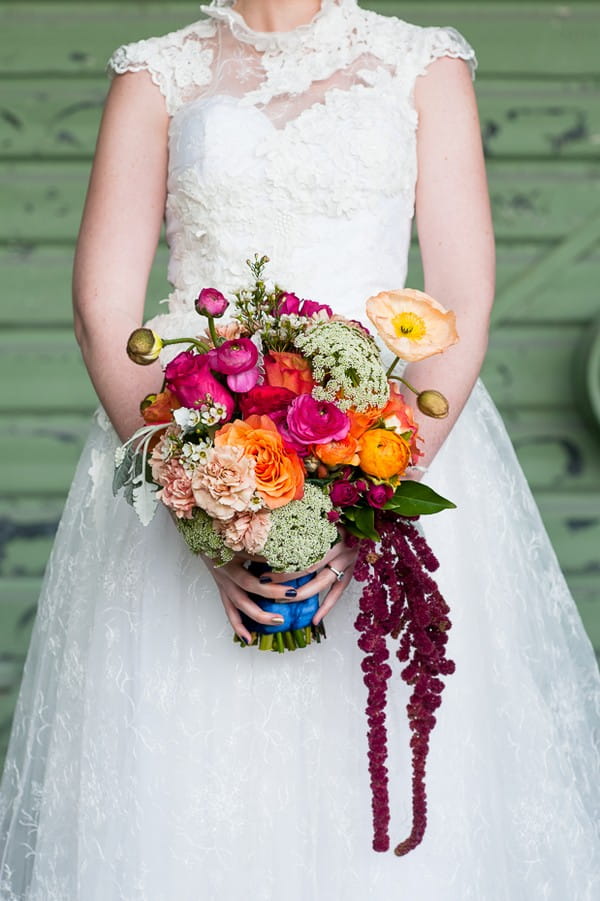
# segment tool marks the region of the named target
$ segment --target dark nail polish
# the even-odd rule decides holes
[[[272,580],[269,576],[265,575],[261,575],[259,578],[259,583],[264,584],[272,582]]]
[[[291,598],[295,598],[297,596],[297,592],[295,589],[291,588],[285,592],[285,597]]]

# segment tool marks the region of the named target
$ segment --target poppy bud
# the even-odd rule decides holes
[[[417,397],[417,406],[421,412],[430,417],[441,419],[447,417],[449,410],[449,405],[447,400],[443,394],[435,390],[426,390],[419,393]]]
[[[147,328],[138,328],[132,332],[128,340],[126,349],[129,357],[134,363],[141,365],[149,365],[157,360],[161,350],[164,345],[160,337],[154,332]]]

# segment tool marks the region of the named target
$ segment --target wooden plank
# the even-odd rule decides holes
[[[491,161],[489,165],[490,187],[497,235],[500,239],[516,241],[539,240],[557,240],[570,233],[596,211],[600,203],[600,162],[563,161],[540,164]],[[7,213],[0,223],[0,242],[28,243],[74,241],[79,226],[89,171],[88,163],[70,162],[46,163],[20,162],[3,164],[0,168],[0,205]]]
[[[488,353],[482,371],[482,378],[497,404],[503,408],[570,408],[573,402],[570,380],[570,371],[572,356],[582,331],[577,326],[534,326],[522,324],[514,327],[497,328],[491,337]]]
[[[548,251],[542,258],[498,292],[492,315],[492,323],[497,323],[507,319],[516,311],[527,316],[527,308],[530,302],[535,302],[543,292],[544,286],[563,273],[571,270],[576,260],[592,251],[600,241],[600,203],[598,208],[559,243]]]
[[[90,417],[86,415],[45,414],[37,417],[5,415],[0,416],[0,458],[3,462],[0,472],[0,497],[36,497],[42,495],[65,495],[70,485],[74,470],[90,427]],[[565,493],[600,490],[600,456],[597,436],[582,422],[576,411],[571,409],[525,410],[517,408],[504,411],[504,420],[532,490],[557,490]]]
[[[549,75],[597,74],[597,36],[600,23],[600,10],[595,3],[571,3],[567,5],[529,2],[444,3],[402,2],[364,2],[364,6],[423,25],[452,25],[462,31],[477,49],[482,63],[482,70],[492,73],[541,73]],[[0,74],[27,72],[75,74],[100,72],[108,55],[121,43],[171,31],[191,22],[199,15],[191,4],[175,2],[77,3],[10,2],[0,5],[0,30],[5,38],[0,55]],[[519,42],[514,41],[516,27],[519,34]]]
[[[26,244],[0,247],[0,271],[2,280],[3,296],[0,311],[0,327],[26,325],[38,327],[72,327],[71,276],[73,249],[72,245],[62,246]],[[148,318],[158,312],[157,302],[167,296],[170,290],[166,277],[168,250],[163,244],[158,250],[148,287]]]
[[[0,551],[0,585],[14,586],[22,578],[29,587],[33,581],[42,577],[62,508],[62,499],[41,497],[37,499],[0,500]],[[600,589],[600,487],[578,495],[573,492],[543,491],[536,492],[536,499],[546,527],[567,577],[580,576],[597,580]]]
[[[600,84],[593,80],[561,81],[550,79],[508,81],[504,79],[480,79],[476,84],[484,144],[488,159],[506,156],[517,156],[521,158],[547,156],[555,158],[576,158],[597,157],[600,143]]]
[[[60,329],[44,332],[26,329],[0,335],[0,383],[13,383],[12,390],[0,396],[0,413],[15,413],[21,416],[37,413],[87,413],[95,407],[96,400],[72,333]],[[500,328],[493,334],[487,358],[483,368],[483,378],[498,404],[505,407],[568,407],[573,403],[569,379],[571,358],[582,330],[574,325],[518,326]],[[15,380],[14,372],[27,372],[29,377]]]
[[[0,495],[5,497],[26,495],[34,498],[41,494],[55,494],[62,497],[68,491],[82,448],[90,428],[91,420],[89,416],[53,416],[46,414],[37,417],[15,416],[0,416],[0,458],[2,462],[0,469]]]
[[[37,244],[0,247],[0,268],[3,290],[2,304],[0,308],[0,327],[72,327],[71,296],[71,275],[73,247]],[[571,267],[559,271],[523,309],[510,309],[509,321],[561,321],[584,323],[596,315],[598,308],[597,274],[600,269],[600,243],[583,258],[578,258]],[[498,260],[498,291],[527,269],[542,260],[551,245],[499,242],[497,250]],[[168,251],[164,245],[159,248],[148,286],[147,318],[157,313],[159,299],[166,297],[169,291],[166,275]],[[407,285],[422,287],[423,279],[418,248],[412,247]]]
[[[571,492],[600,491],[600,449],[597,435],[583,423],[575,409],[526,410],[514,408],[503,410],[504,421],[528,481],[534,492],[555,491],[567,494]]]
[[[577,257],[570,266],[562,268],[546,281],[537,292],[527,297],[527,305],[513,306],[501,316],[504,323],[529,322],[555,322],[586,323],[598,314],[598,272],[600,268],[600,242],[587,253]],[[525,242],[506,243],[499,241],[497,245],[497,295],[532,267],[541,263],[554,244],[534,244]],[[418,248],[411,247],[407,285],[421,288],[423,284],[423,274]]]
[[[37,498],[6,499],[0,497],[0,586],[9,589],[14,596],[16,583],[31,587],[33,581],[39,582],[43,574],[64,504],[64,497],[48,497],[40,494]],[[22,601],[24,596],[17,595]],[[2,592],[2,597],[8,596]]]
[[[484,141],[488,156],[498,158],[505,156],[531,157],[586,158],[597,156],[600,138],[600,83],[590,80],[562,81],[554,79],[508,81],[504,79],[482,79],[476,83]],[[3,85],[2,114],[0,118],[0,158],[8,156],[79,158],[93,155],[101,110],[108,86],[107,78],[72,79],[23,77],[9,80]]]

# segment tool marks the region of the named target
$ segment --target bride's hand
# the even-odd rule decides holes
[[[244,641],[250,642],[253,637],[242,621],[242,612],[255,621],[265,625],[271,625],[284,622],[280,615],[264,611],[249,597],[250,592],[281,603],[305,600],[328,589],[326,597],[313,618],[313,622],[316,626],[333,607],[351,580],[358,549],[349,547],[341,540],[323,558],[301,573],[268,573],[260,580],[246,569],[245,564],[249,558],[242,555],[236,555],[233,560],[221,567],[214,567],[209,559],[203,558],[217,585],[226,614],[236,634]],[[314,578],[298,589],[280,584],[310,573],[317,573]],[[345,573],[339,581],[334,570]]]

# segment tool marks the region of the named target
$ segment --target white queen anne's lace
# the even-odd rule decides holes
[[[235,646],[212,580],[183,542],[164,508],[144,530],[132,509],[111,491],[117,437],[103,412],[96,419],[76,474],[44,583],[0,795],[0,901],[258,901],[400,901],[595,901],[599,896],[599,684],[593,654],[501,421],[480,382],[426,476],[428,484],[457,502],[459,508],[427,519],[423,526],[440,561],[439,584],[453,611],[448,651],[458,667],[446,686],[428,761],[429,826],[422,846],[404,859],[372,853],[362,674],[354,627],[359,587],[352,585],[327,618],[327,643],[280,657]],[[404,283],[416,178],[414,83],[435,57],[450,55],[473,62],[473,51],[452,29],[423,29],[359,9],[353,0],[325,0],[315,21],[288,34],[257,36],[225,2],[207,8],[208,18],[175,33],[122,47],[110,60],[113,72],[148,70],[162,92],[171,117],[167,225],[171,251],[169,311],[153,323],[165,338],[205,329],[191,305],[202,286],[233,293],[249,280],[244,260],[256,251],[270,255],[269,276],[296,294],[328,304],[350,318],[364,319],[364,299]],[[389,709],[392,840],[404,839],[410,819],[410,754],[403,684],[393,678]]]

